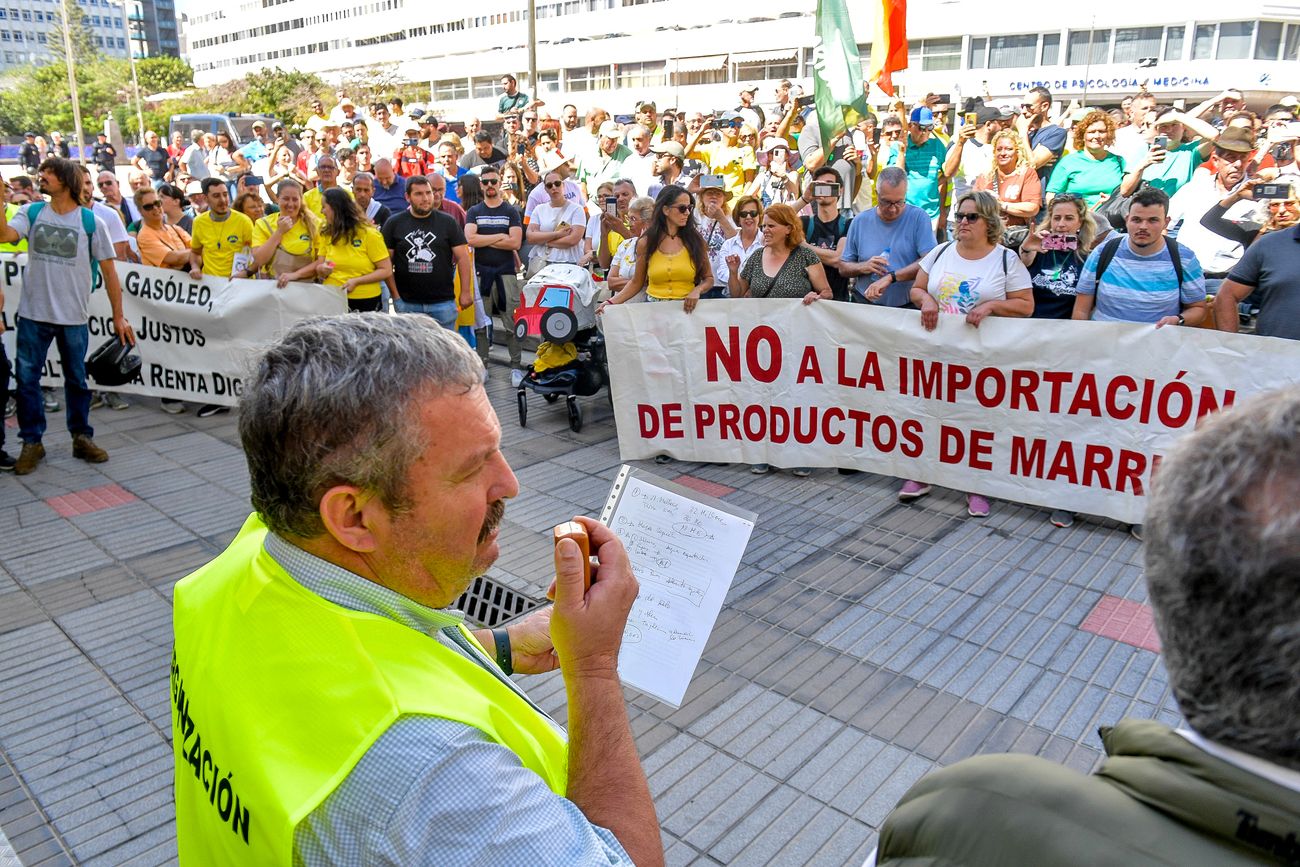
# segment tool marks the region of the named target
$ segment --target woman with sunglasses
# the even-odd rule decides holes
[[[635,246],[635,270],[631,279],[607,304],[620,304],[636,296],[645,287],[648,301],[682,301],[685,313],[692,313],[704,292],[714,284],[707,247],[692,218],[693,198],[689,192],[677,186],[666,186],[657,196],[648,226]]]
[[[931,332],[937,327],[940,314],[964,316],[967,324],[977,328],[987,316],[1030,317],[1034,309],[1032,283],[1027,269],[1015,253],[999,244],[1004,230],[997,200],[990,192],[969,192],[959,198],[955,209],[956,241],[938,245],[923,258],[915,281],[910,291],[910,301],[920,309],[922,328]],[[931,485],[908,479],[899,490],[898,499],[904,503],[931,493]],[[967,494],[967,512],[973,517],[988,516],[990,508],[988,500],[979,494]]]
[[[140,258],[143,264],[155,267],[183,270],[188,268],[191,239],[189,234],[175,225],[170,225],[164,221],[162,196],[149,186],[134,192],[134,201],[142,216],[142,222],[137,235]]]
[[[760,231],[763,215],[763,208],[758,199],[751,195],[747,195],[738,200],[733,210],[738,227],[737,233],[723,242],[720,251],[720,258],[727,271],[721,275],[728,286],[732,297],[736,297],[734,279],[740,272],[741,267],[748,261],[753,254],[763,249],[765,241],[764,235]]]
[[[543,177],[543,186],[550,200],[534,207],[525,237],[531,245],[528,273],[529,278],[547,265],[557,263],[576,264],[582,259],[582,243],[587,223],[584,209],[579,203],[569,201],[565,196],[564,179],[557,171],[550,171]]]
[[[168,224],[177,226],[189,234],[192,227],[192,215],[185,210],[188,204],[181,186],[170,184],[165,184],[158,189],[164,219]]]

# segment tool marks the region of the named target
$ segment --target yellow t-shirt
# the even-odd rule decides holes
[[[721,175],[724,179],[726,188],[734,198],[741,196],[747,186],[746,171],[756,171],[758,167],[753,148],[738,146],[728,146],[723,142],[719,142],[702,149],[710,168],[711,173]]]
[[[323,206],[323,194],[319,187],[315,186],[305,192],[303,196],[304,206],[317,216],[318,220],[324,221]],[[354,194],[348,189],[340,185],[340,189],[344,189],[350,197]]]
[[[342,238],[336,243],[331,242],[327,233],[319,235],[318,254],[334,264],[334,269],[328,278],[324,281],[325,285],[340,286],[349,280],[373,272],[378,262],[389,258],[389,252],[383,237],[379,230],[368,224],[359,227],[356,233],[350,238]],[[351,299],[366,299],[380,296],[382,288],[380,283],[361,284],[347,296]]]
[[[667,254],[657,251],[651,254],[647,268],[648,295],[658,299],[683,299],[694,289],[696,281],[695,267],[688,250],[684,248],[674,254]]]
[[[226,219],[221,221],[212,220],[211,212],[205,212],[194,218],[192,226],[191,248],[202,253],[204,274],[223,277],[231,277],[234,257],[250,245],[252,238],[252,221],[240,212],[230,211]]]
[[[315,251],[311,233],[301,216],[281,238],[280,246],[288,255],[297,256],[312,255]],[[272,214],[262,218],[255,223],[253,229],[252,246],[261,247],[274,234],[280,215]]]

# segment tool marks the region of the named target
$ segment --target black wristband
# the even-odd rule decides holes
[[[491,629],[494,641],[496,663],[506,675],[513,675],[511,644],[507,629]]]

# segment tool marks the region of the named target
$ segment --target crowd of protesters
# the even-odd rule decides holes
[[[321,282],[345,293],[350,309],[428,315],[467,334],[487,359],[494,314],[504,330],[513,386],[526,374],[512,320],[524,281],[550,263],[579,264],[608,281],[607,303],[679,302],[686,313],[716,298],[785,297],[916,309],[919,328],[934,329],[939,315],[961,315],[972,328],[989,316],[1125,321],[1236,330],[1246,321],[1260,335],[1300,338],[1300,295],[1293,276],[1300,205],[1296,197],[1297,103],[1291,97],[1257,114],[1232,90],[1181,111],[1143,90],[1112,110],[1071,104],[1057,111],[1050,92],[1036,87],[1014,105],[977,98],[949,106],[932,94],[910,107],[899,101],[864,116],[829,143],[799,86],[784,80],[771,85],[771,102],[763,106],[758,85],[742,88],[733,111],[695,111],[639,102],[628,117],[566,103],[554,118],[507,74],[494,118],[440,118],[396,99],[359,106],[342,92],[333,108],[318,99],[301,131],[258,120],[247,143],[198,130],[165,144],[151,131],[127,171],[128,196],[117,185],[112,147],[100,141],[97,211],[115,241],[115,258],[204,275]],[[9,215],[37,194],[23,174],[7,188]],[[32,134],[23,148],[23,166],[62,154]],[[930,486],[907,480],[898,493],[906,501],[926,495]],[[988,515],[989,501],[972,493],[969,514]],[[1052,522],[1067,527],[1074,517],[1062,510]],[[94,401],[126,405],[107,394]]]

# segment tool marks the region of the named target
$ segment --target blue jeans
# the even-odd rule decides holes
[[[455,300],[429,303],[420,303],[410,302],[400,299],[394,299],[395,309],[399,314],[424,314],[433,318],[441,325],[450,330],[455,330],[458,311]]]
[[[12,372],[12,367],[4,347],[0,343],[0,407],[6,407],[10,393],[9,383]],[[2,449],[5,441],[5,426],[0,416],[0,449]]]
[[[67,429],[72,436],[82,434],[94,436],[89,417],[92,394],[87,385],[85,364],[90,336],[87,325],[57,325],[19,318],[17,324],[17,352],[16,369],[17,391],[17,412],[20,440],[24,443],[40,443],[47,427],[40,381],[51,342],[57,343],[65,384],[65,406]]]

